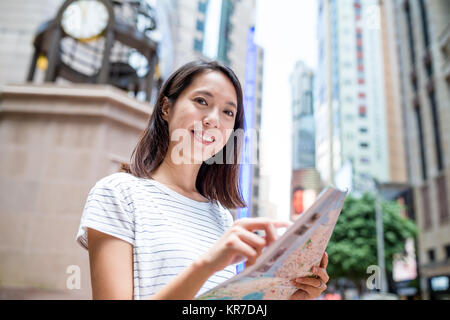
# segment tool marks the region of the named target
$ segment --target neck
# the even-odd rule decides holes
[[[186,164],[184,163],[180,164],[176,164],[171,161],[170,156],[166,156],[160,166],[151,174],[152,178],[160,182],[173,187],[178,188],[183,191],[187,193],[198,193],[195,185],[198,173],[202,164]],[[170,151],[166,154],[170,155]]]

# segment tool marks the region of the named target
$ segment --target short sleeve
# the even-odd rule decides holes
[[[117,181],[112,181],[105,178],[96,183],[89,193],[86,201],[76,239],[79,244],[86,249],[88,249],[88,236],[87,229],[91,228],[120,239],[134,245],[135,234],[134,231],[134,219],[133,211],[131,206],[132,202],[130,198],[125,195],[121,188],[117,185]]]
[[[218,206],[222,216],[223,223],[225,230],[229,228],[233,225],[234,222],[233,217],[231,213],[228,208],[223,207],[219,202]]]

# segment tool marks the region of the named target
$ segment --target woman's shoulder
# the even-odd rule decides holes
[[[106,176],[98,180],[95,184],[94,188],[104,188],[109,189],[120,192],[126,192],[132,188],[137,187],[136,182],[137,182],[137,178],[130,174],[123,172],[117,172]]]

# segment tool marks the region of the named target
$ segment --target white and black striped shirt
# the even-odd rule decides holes
[[[85,205],[76,239],[84,248],[88,249],[87,228],[95,229],[128,242],[133,246],[134,299],[143,299],[154,294],[190,265],[197,258],[211,247],[234,222],[230,212],[219,204],[208,203],[196,201],[180,194],[155,180],[136,177],[130,174],[121,172],[112,174],[99,180],[90,191]],[[207,280],[197,294],[201,294],[230,278],[236,274],[235,265],[231,265],[216,273]]]

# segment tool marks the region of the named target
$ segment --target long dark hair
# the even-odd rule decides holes
[[[229,78],[235,89],[237,97],[237,111],[234,128],[234,132],[239,129],[244,131],[244,117],[242,88],[236,75],[230,68],[219,62],[214,61],[197,60],[184,65],[177,70],[165,81],[160,90],[157,101],[147,127],[143,132],[140,139],[131,156],[131,165],[122,163],[121,171],[127,172],[137,177],[148,178],[152,172],[158,168],[163,161],[167,153],[170,139],[168,125],[162,116],[162,108],[165,97],[172,107],[180,95],[192,82],[195,76],[207,71],[219,71]],[[203,162],[198,173],[195,185],[197,189],[204,197],[213,202],[218,202],[227,209],[234,209],[246,206],[239,189],[239,160],[242,142],[242,135],[232,135],[217,156],[232,154],[233,159],[217,163],[217,161],[211,164]],[[237,137],[237,143],[234,142]]]

